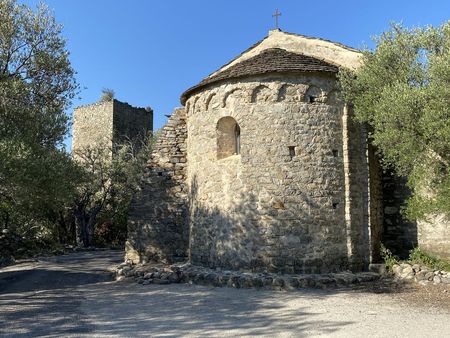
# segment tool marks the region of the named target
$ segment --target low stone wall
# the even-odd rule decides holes
[[[450,272],[439,270],[434,270],[427,267],[416,264],[401,263],[393,266],[393,272],[396,278],[404,281],[417,282],[422,285],[437,284],[443,283],[444,284],[450,284]]]
[[[275,290],[291,290],[303,288],[315,288],[324,289],[340,287],[346,287],[360,285],[378,280],[381,275],[373,272],[365,272],[357,273],[347,272],[324,274],[285,274],[263,273],[252,273],[224,270],[214,270],[199,266],[192,265],[188,263],[180,263],[172,265],[152,264],[146,264],[134,265],[129,261],[118,266],[115,271],[116,279],[133,278],[137,283],[145,285],[156,284],[187,283],[220,287],[247,288],[261,288]]]

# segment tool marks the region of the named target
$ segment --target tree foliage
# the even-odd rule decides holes
[[[137,149],[132,142],[126,142],[113,148],[100,144],[80,149],[73,154],[83,167],[87,175],[87,179],[79,186],[74,208],[74,213],[77,224],[77,238],[80,245],[89,246],[94,246],[94,236],[98,223],[99,218],[107,222],[122,221],[126,227],[126,216],[123,222],[123,214],[127,212],[132,193],[139,188],[141,176],[151,150],[152,139],[149,139]]]
[[[12,0],[0,0],[0,228],[12,228],[27,232],[33,229],[43,229],[50,223],[56,209],[60,208],[71,199],[75,191],[77,179],[82,174],[63,148],[63,141],[68,129],[68,117],[65,113],[78,88],[74,78],[74,71],[70,64],[64,40],[61,36],[61,26],[57,24],[46,6],[40,5],[34,13],[28,6],[18,4]]]
[[[377,46],[374,51],[363,51],[363,64],[356,72],[344,71],[339,75],[344,97],[353,105],[357,121],[370,124],[370,139],[380,151],[385,166],[394,168],[398,175],[408,177],[408,183],[414,193],[408,204],[408,215],[412,218],[421,218],[430,213],[444,213],[450,216],[450,21],[437,28],[432,27],[409,29],[397,24],[376,39]]]

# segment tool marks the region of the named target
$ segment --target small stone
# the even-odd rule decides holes
[[[445,284],[450,284],[450,277],[441,277],[441,282]]]
[[[408,265],[407,267],[404,267],[402,272],[400,276],[400,278],[405,279],[413,279],[414,277],[414,272],[412,267]]]
[[[305,288],[309,286],[309,282],[308,278],[305,277],[307,276],[299,276],[298,278],[297,276],[298,287],[301,288]]]
[[[434,273],[431,271],[430,271],[425,274],[425,278],[430,281],[432,281],[434,277]]]
[[[441,282],[441,277],[439,275],[435,275],[433,279],[433,283],[436,284],[442,283]]]
[[[415,275],[415,280],[418,281],[424,280],[428,280],[427,276],[427,272],[422,270],[418,272]]]
[[[284,285],[284,279],[281,277],[277,277],[273,279],[273,286],[283,287]]]
[[[154,281],[151,279],[147,279],[143,281],[142,285],[148,285],[152,283]]]
[[[335,279],[328,276],[323,276],[319,275],[315,280],[315,287],[325,289],[336,284],[336,280]]]
[[[134,270],[130,269],[128,271],[127,269],[124,273],[125,276],[127,277],[131,277],[135,275],[135,274]]]
[[[299,284],[298,279],[297,279],[293,277],[289,276],[284,278],[284,288],[287,290],[292,290],[298,288]]]
[[[397,276],[400,276],[402,273],[403,269],[400,265],[396,264],[394,264],[392,268],[393,273]]]

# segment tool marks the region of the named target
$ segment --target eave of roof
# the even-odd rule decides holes
[[[338,73],[338,67],[324,61],[308,56],[296,53],[289,52],[283,49],[277,48],[271,48],[265,50],[253,57],[236,64],[215,75],[207,77],[198,84],[186,90],[181,97],[181,103],[184,104],[187,98],[204,87],[224,80],[242,78],[254,75],[259,75],[273,73],[292,73],[317,72]]]
[[[243,72],[242,68],[249,65],[247,61],[253,60],[266,51],[272,49],[276,49],[283,50],[290,53],[304,57],[310,57],[317,61],[326,63],[328,67],[357,69],[361,63],[361,53],[355,49],[342,44],[323,39],[304,36],[299,34],[281,32],[281,30],[272,30],[267,37],[259,41],[203,80],[198,84],[186,90],[182,95],[180,99],[182,104],[184,105],[188,97],[199,90],[203,87],[226,79],[239,78],[252,75],[264,74],[266,73],[295,72],[328,71],[323,68],[322,70],[316,69],[301,69],[291,65],[292,70],[282,66],[278,69],[274,67],[270,70],[256,67],[254,74],[249,71]],[[246,68],[255,68],[251,66]]]

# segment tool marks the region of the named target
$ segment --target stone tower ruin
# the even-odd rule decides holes
[[[112,100],[102,101],[93,104],[76,107],[73,116],[73,128],[72,149],[73,153],[93,145],[100,144],[113,150],[115,146],[122,144],[124,142],[132,142],[133,145],[138,146],[153,129],[153,111],[150,109],[138,108],[112,98]]]

